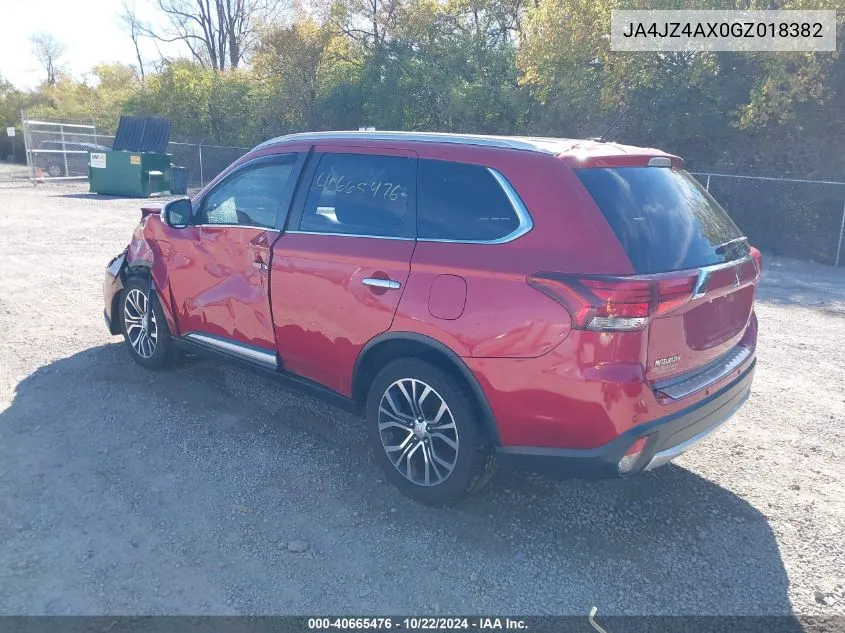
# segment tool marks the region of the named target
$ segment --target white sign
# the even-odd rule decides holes
[[[90,166],[93,168],[106,168],[106,154],[101,152],[90,152]]]
[[[14,127],[7,127],[6,130],[7,136],[12,137],[16,136],[15,135],[16,131]]]
[[[774,51],[836,51],[836,10],[625,10],[611,9],[611,51],[728,51],[741,52]]]

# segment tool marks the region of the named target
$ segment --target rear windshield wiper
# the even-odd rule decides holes
[[[741,243],[747,242],[747,237],[741,237],[728,241],[722,244],[715,248],[715,254],[721,254],[725,253],[728,249]]]

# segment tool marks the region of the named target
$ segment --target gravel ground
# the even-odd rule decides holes
[[[11,182],[15,182],[21,185],[29,176],[29,172],[27,166],[23,164],[0,162],[0,184],[6,184]]]
[[[405,499],[381,479],[357,419],[251,374],[206,361],[194,361],[176,370],[150,374],[132,363],[119,338],[108,336],[102,321],[101,287],[104,264],[124,247],[138,218],[139,201],[91,197],[77,187],[4,187],[0,225],[0,614],[497,613],[585,615],[594,604],[603,614],[845,614],[845,270],[768,259],[758,307],[761,328],[758,371],[751,399],[735,418],[705,444],[659,471],[626,481],[558,481],[521,473],[500,472],[486,492],[455,509],[427,509]]]

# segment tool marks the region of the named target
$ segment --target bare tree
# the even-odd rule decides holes
[[[188,47],[194,59],[204,66],[217,71],[238,67],[254,46],[259,25],[263,22],[270,22],[276,19],[287,4],[286,0],[155,0],[155,5],[167,18],[170,27],[161,32],[147,25],[139,27],[144,34],[163,42],[184,42]]]
[[[145,72],[139,44],[140,37],[143,35],[143,27],[135,11],[134,0],[130,6],[130,0],[124,0],[122,7],[122,12],[120,18],[128,30],[133,43],[139,68],[140,77],[142,82],[145,80]]]
[[[49,86],[55,86],[57,73],[60,69],[59,59],[65,53],[65,47],[50,34],[42,32],[36,34],[31,37],[32,51],[45,70],[47,75],[46,81]]]

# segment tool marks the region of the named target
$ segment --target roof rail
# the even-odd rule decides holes
[[[363,140],[383,141],[400,140],[410,142],[437,143],[446,143],[521,150],[552,154],[558,154],[565,150],[573,141],[566,139],[496,136],[426,132],[370,131],[328,131],[326,132],[316,132],[296,133],[274,138],[260,144],[253,149],[258,149],[277,144],[300,141],[343,140]]]

